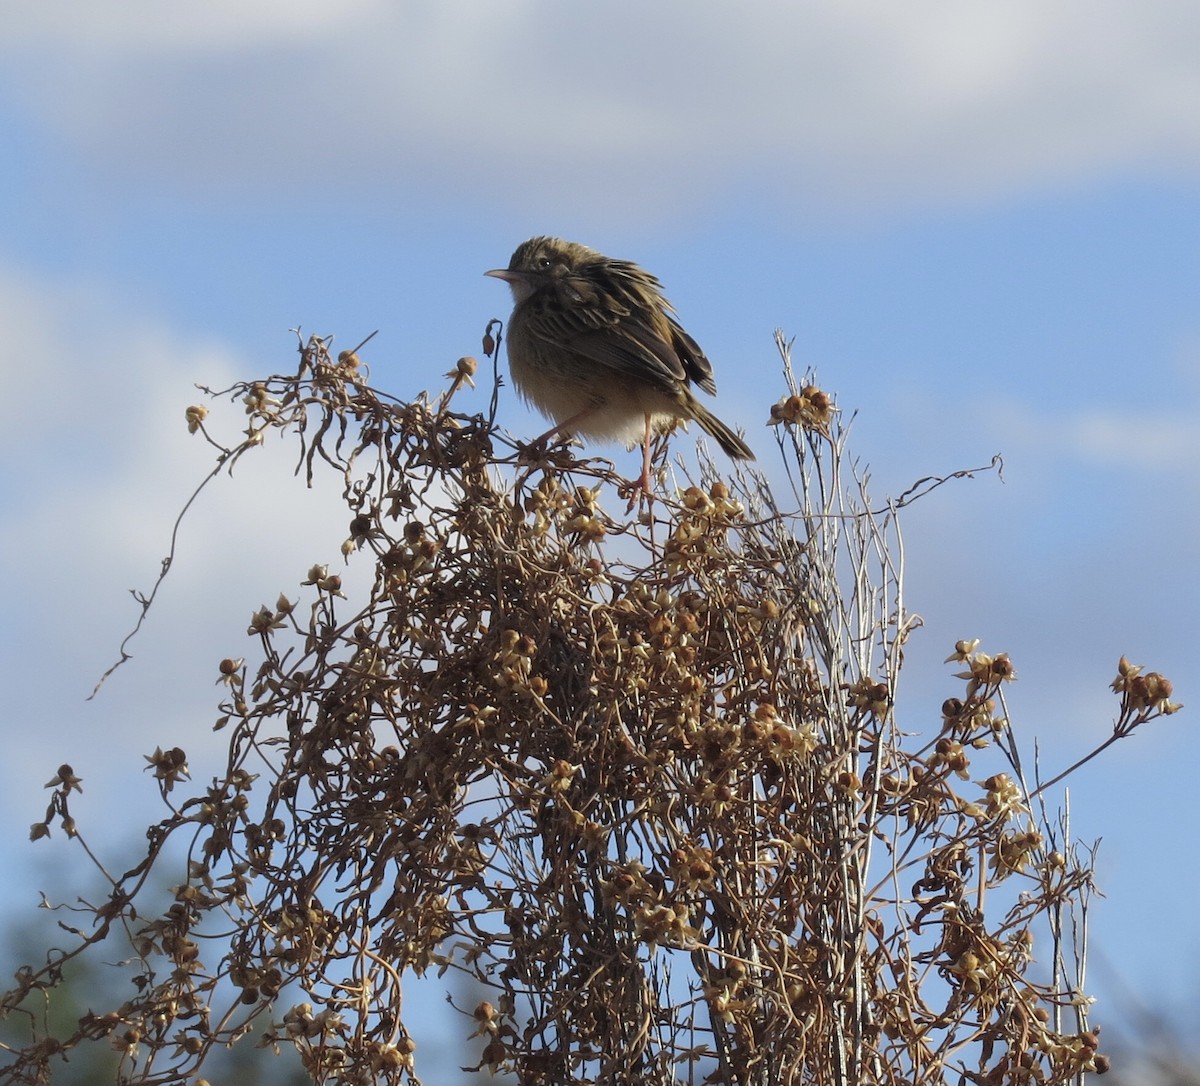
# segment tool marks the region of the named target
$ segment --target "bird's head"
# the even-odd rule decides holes
[[[529,238],[516,249],[507,268],[490,270],[485,274],[508,282],[517,303],[524,301],[544,287],[578,273],[584,265],[603,258],[595,251],[583,245],[552,237]]]

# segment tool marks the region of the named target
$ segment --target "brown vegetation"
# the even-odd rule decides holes
[[[187,755],[178,748],[149,756],[169,812],[150,832],[148,856],[119,879],[76,945],[22,972],[2,1008],[28,1017],[29,1043],[10,1050],[0,1082],[43,1083],[61,1056],[91,1038],[118,1048],[125,1082],[196,1083],[208,1051],[269,1020],[268,1044],[296,1047],[314,1083],[399,1083],[419,1076],[422,1041],[405,1026],[405,975],[460,970],[493,994],[462,1013],[461,1042],[476,1068],[509,1073],[520,1084],[719,1082],[738,1086],[1067,1082],[1104,1067],[1080,985],[1091,856],[1043,806],[1046,785],[1026,779],[1002,690],[1015,676],[1010,659],[961,641],[950,658],[959,670],[939,719],[900,719],[893,697],[912,623],[902,597],[898,508],[942,480],[926,480],[900,501],[873,507],[845,452],[845,433],[828,395],[793,379],[771,417],[791,488],[785,509],[759,475],[721,481],[710,463],[682,482],[664,466],[668,492],[633,517],[608,513],[621,483],[608,464],[562,448],[516,448],[483,417],[451,410],[476,367],[463,359],[440,396],[399,403],[366,385],[356,354],[304,342],[298,372],[228,389],[250,415],[245,439],[226,449],[209,436],[203,407],[189,410],[189,425],[217,445],[222,472],[275,429],[296,443],[304,475],[330,469],[344,479],[348,560],[375,564],[367,598],[348,600],[338,571],[314,566],[296,594],[252,615],[252,658],[219,663],[229,760],[220,780],[187,796]],[[70,1037],[43,1032],[39,995],[54,986],[62,961],[124,931],[136,949],[137,997],[83,1017]],[[1175,707],[1168,681],[1122,662],[1115,738]],[[136,897],[169,840],[187,839],[189,875],[162,916],[142,916]],[[39,837],[58,824],[85,843],[68,807],[77,779],[63,766]],[[304,1003],[276,1000],[288,984],[303,988]]]

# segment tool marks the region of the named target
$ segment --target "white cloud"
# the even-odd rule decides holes
[[[1130,471],[1176,471],[1200,483],[1200,434],[1195,423],[1196,409],[1177,404],[1155,407],[1137,403],[1109,408],[1079,408],[1056,415],[1016,401],[990,404],[986,414],[986,427],[1005,443],[1006,450],[1039,461],[1046,457],[1065,456],[1079,464]]]
[[[400,199],[429,183],[451,193],[490,191],[501,202],[545,207],[597,203],[629,214],[703,202],[751,180],[784,203],[811,202],[819,207],[991,197],[1035,186],[1063,184],[1098,171],[1194,174],[1200,166],[1200,130],[1193,113],[1200,96],[1200,10],[1186,0],[969,3],[727,5],[714,2],[572,5],[547,2],[358,5],[257,3],[203,5],[203,18],[142,0],[127,7],[77,5],[78,19],[27,14],[10,29],[4,50],[21,78],[12,86],[36,112],[111,174],[167,177],[186,187],[392,186]]]
[[[216,49],[237,49],[262,43],[277,45],[293,40],[309,40],[348,22],[368,18],[383,6],[379,0],[297,0],[207,0],[202,4],[163,5],[159,0],[120,0],[116,3],[97,3],[86,0],[61,0],[52,6],[32,3],[10,12],[6,24],[6,38],[9,48],[60,48],[87,54],[131,55],[152,50],[170,49],[183,54]]]
[[[1101,464],[1121,464],[1151,468],[1183,467],[1200,463],[1200,436],[1197,432],[1193,415],[1185,417],[1182,412],[1173,412],[1165,417],[1161,414],[1140,410],[1121,417],[1113,412],[1090,411],[1081,413],[1070,419],[1063,433],[1065,443],[1081,460]]]
[[[194,382],[218,388],[263,374],[219,344],[191,342],[123,298],[97,288],[36,280],[0,269],[0,318],[5,326],[4,397],[0,399],[0,488],[6,507],[0,522],[0,567],[6,571],[5,622],[0,630],[0,669],[6,694],[2,725],[11,739],[3,768],[4,824],[28,825],[46,802],[40,786],[61,762],[70,762],[88,783],[79,813],[107,803],[152,805],[153,787],[136,785],[141,755],[160,745],[185,747],[197,768],[219,757],[227,738],[211,731],[219,699],[216,664],[223,656],[254,655],[245,631],[251,612],[283,591],[295,600],[308,567],[315,562],[337,563],[349,516],[339,499],[340,484],[310,492],[293,474],[294,450],[275,439],[241,461],[232,480],[221,476],[204,492],[183,523],[174,565],[141,633],[129,646],[134,658],[112,677],[94,702],[84,701],[139,613],[127,590],[149,591],[167,554],[174,518],[215,462],[215,450],[187,431],[184,414],[187,404],[204,401]],[[245,422],[241,404],[211,404],[213,431],[233,444]]]

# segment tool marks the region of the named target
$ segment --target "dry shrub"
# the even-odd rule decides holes
[[[219,473],[277,429],[297,444],[303,475],[331,468],[344,479],[348,561],[375,563],[367,599],[347,600],[339,573],[314,566],[297,593],[252,615],[253,659],[220,662],[228,762],[220,779],[183,800],[187,755],[178,748],[149,756],[170,814],[150,830],[147,858],[118,880],[79,943],[22,972],[3,1006],[28,1010],[67,959],[124,930],[136,948],[137,994],[117,1009],[85,1015],[72,1037],[47,1037],[30,1011],[31,1042],[11,1051],[3,1082],[45,1082],[56,1059],[87,1039],[103,1039],[121,1051],[123,1082],[195,1082],[208,1052],[269,1021],[265,1044],[296,1047],[314,1083],[415,1083],[422,1051],[404,1023],[405,974],[457,970],[492,994],[464,1012],[459,1039],[474,1065],[534,1086],[564,1083],[890,1084],[1067,1082],[1104,1067],[1080,985],[1091,856],[1042,805],[1046,785],[1026,780],[1002,694],[1014,666],[961,641],[951,659],[961,668],[939,720],[899,723],[893,696],[912,623],[902,600],[897,509],[943,480],[925,480],[900,501],[873,508],[845,452],[845,432],[827,394],[794,381],[782,341],[788,393],[771,412],[796,511],[784,511],[760,476],[720,481],[711,464],[634,516],[606,512],[620,485],[610,466],[561,448],[514,448],[485,418],[450,409],[476,367],[462,359],[441,396],[400,403],[369,388],[353,351],[334,358],[318,339],[301,344],[299,372],[225,390],[246,403],[250,427],[237,447],[217,446],[198,407],[188,421],[219,448]],[[1168,681],[1121,662],[1119,719],[1103,747],[1174,706]],[[142,917],[134,901],[169,839],[187,839],[189,875],[162,916]],[[75,773],[63,766],[39,837],[68,820]],[[215,918],[233,935],[221,941],[202,934]],[[277,998],[288,984],[304,989],[304,1003]]]

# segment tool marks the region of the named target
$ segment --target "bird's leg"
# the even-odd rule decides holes
[[[590,406],[561,422],[535,439],[531,444],[535,446],[547,443],[553,438],[564,437],[569,441],[572,436],[571,431],[574,425],[590,414],[596,409],[594,405]]]
[[[528,450],[536,455],[540,455],[545,452],[552,441],[562,439],[566,445],[574,438],[571,430],[574,425],[593,411],[594,407],[590,407],[575,414],[529,442],[518,447],[523,450]]]
[[[652,498],[651,481],[651,461],[652,419],[648,413],[645,417],[645,426],[643,448],[643,468],[638,483],[648,498]]]
[[[630,501],[627,511],[631,511],[643,493],[649,502],[653,500],[651,480],[652,417],[648,413],[645,417],[643,448],[643,466],[640,476],[629,486]],[[536,448],[556,438],[563,437],[570,439],[572,428],[580,421],[595,411],[598,405],[590,405],[556,425],[530,443],[531,447]],[[622,486],[621,493],[626,492]]]
[[[648,503],[653,502],[653,493],[651,485],[651,456],[652,422],[651,417],[648,413],[645,417],[645,428],[643,446],[643,466],[641,474],[637,480],[629,488],[630,498],[626,513],[631,512],[644,493]]]

